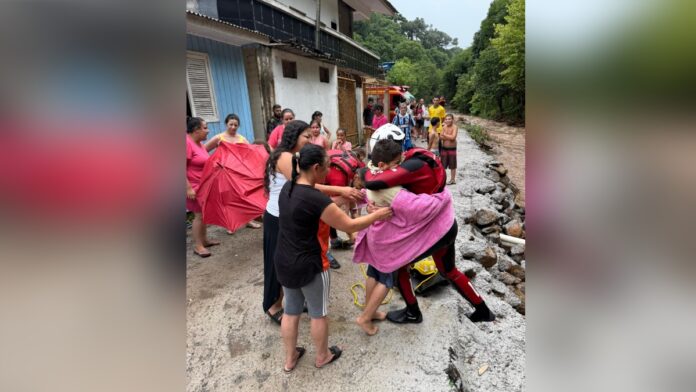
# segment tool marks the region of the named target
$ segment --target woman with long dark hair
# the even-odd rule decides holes
[[[368,215],[353,220],[341,210],[331,199],[317,188],[317,184],[323,183],[329,171],[329,159],[325,149],[313,144],[306,144],[301,150],[291,155],[292,179],[284,184],[279,196],[279,231],[277,248],[274,259],[278,280],[282,284],[285,295],[285,313],[282,318],[281,333],[285,348],[285,358],[284,371],[289,372],[295,368],[299,359],[306,352],[305,348],[297,345],[299,321],[305,302],[311,319],[311,333],[315,348],[315,367],[321,368],[341,357],[342,350],[336,346],[328,347],[328,303],[330,286],[329,263],[326,253],[329,237],[329,226],[348,232],[355,232],[367,227],[378,220],[388,219],[391,215],[391,208],[381,208]]]

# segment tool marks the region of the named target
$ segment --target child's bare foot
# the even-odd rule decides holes
[[[374,321],[384,321],[386,318],[386,313],[381,311],[375,311],[375,312],[372,319]]]
[[[360,317],[358,317],[357,319],[356,317],[356,322],[363,330],[367,335],[372,336],[376,334],[378,332],[379,328],[373,324],[371,320],[364,320]]]

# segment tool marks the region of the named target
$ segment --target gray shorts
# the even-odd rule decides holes
[[[328,315],[328,310],[330,283],[329,269],[315,275],[314,279],[306,285],[298,289],[294,289],[283,287],[285,302],[284,313],[292,316],[299,315],[303,312],[304,306],[306,301],[309,316],[312,318],[320,318]]]

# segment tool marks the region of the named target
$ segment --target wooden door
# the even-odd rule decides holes
[[[344,128],[346,131],[347,140],[354,146],[358,146],[358,128],[356,106],[356,85],[355,80],[341,77],[338,77],[338,92],[339,114],[339,127]]]

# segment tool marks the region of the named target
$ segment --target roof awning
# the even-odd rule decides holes
[[[342,0],[348,5],[355,10],[354,17],[356,21],[368,19],[370,14],[374,12],[390,16],[392,16],[398,12],[394,6],[387,0]]]
[[[186,33],[193,35],[236,46],[240,46],[248,44],[265,44],[267,45],[271,43],[271,39],[268,35],[207,16],[191,11],[186,10]]]

